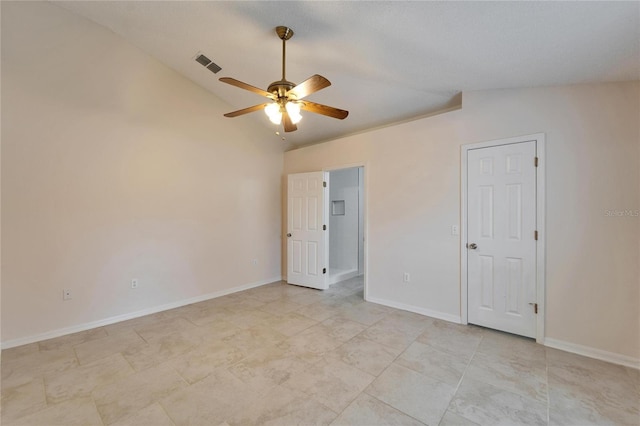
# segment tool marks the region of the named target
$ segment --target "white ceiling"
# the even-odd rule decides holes
[[[342,121],[305,112],[297,131],[286,134],[287,143],[299,145],[317,142],[426,115],[459,104],[461,91],[542,86],[592,82],[635,80],[640,78],[640,2],[332,2],[310,1],[301,2],[127,1],[67,1],[55,3],[101,24],[229,103],[230,111],[262,103],[264,98],[217,81],[219,77],[230,76],[263,89],[281,77],[281,43],[273,29],[279,25],[290,26],[296,34],[287,44],[287,79],[297,84],[317,72],[332,81],[332,86],[309,96],[308,100],[350,110],[350,116]],[[280,141],[276,128],[261,111],[230,119],[243,124],[264,126],[265,136]],[[199,50],[223,68],[216,76],[193,60]]]

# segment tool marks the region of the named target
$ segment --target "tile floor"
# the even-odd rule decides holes
[[[324,292],[276,283],[216,299],[96,329],[7,350],[2,353],[1,425],[214,425],[295,424],[314,425],[518,425],[640,425],[640,376],[639,371],[546,348],[526,339],[472,326],[462,326],[362,301],[362,279],[354,279],[339,284]]]

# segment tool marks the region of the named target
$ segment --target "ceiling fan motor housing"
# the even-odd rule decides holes
[[[287,92],[291,90],[295,85],[295,84],[286,80],[280,80],[272,83],[268,87],[267,91],[275,95],[278,99],[287,98]]]

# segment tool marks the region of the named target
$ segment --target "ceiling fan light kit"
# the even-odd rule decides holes
[[[263,109],[271,122],[277,125],[283,124],[285,132],[291,132],[297,130],[297,125],[303,117],[299,111],[303,110],[342,120],[348,116],[348,111],[304,100],[305,97],[331,85],[327,79],[317,74],[297,85],[286,80],[285,74],[286,68],[286,41],[290,39],[294,33],[290,28],[283,26],[277,26],[276,33],[282,41],[282,79],[270,84],[266,91],[229,77],[219,78],[223,82],[269,98],[271,102],[261,104],[224,114],[225,117],[235,117]]]
[[[281,106],[274,102],[269,104],[264,108],[264,110],[266,114],[269,118],[272,123],[277,125],[281,124],[282,118]]]

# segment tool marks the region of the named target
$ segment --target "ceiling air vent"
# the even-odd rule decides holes
[[[221,69],[221,67],[216,64],[209,59],[209,58],[202,54],[198,54],[195,58],[196,61],[214,73],[218,73]]]

